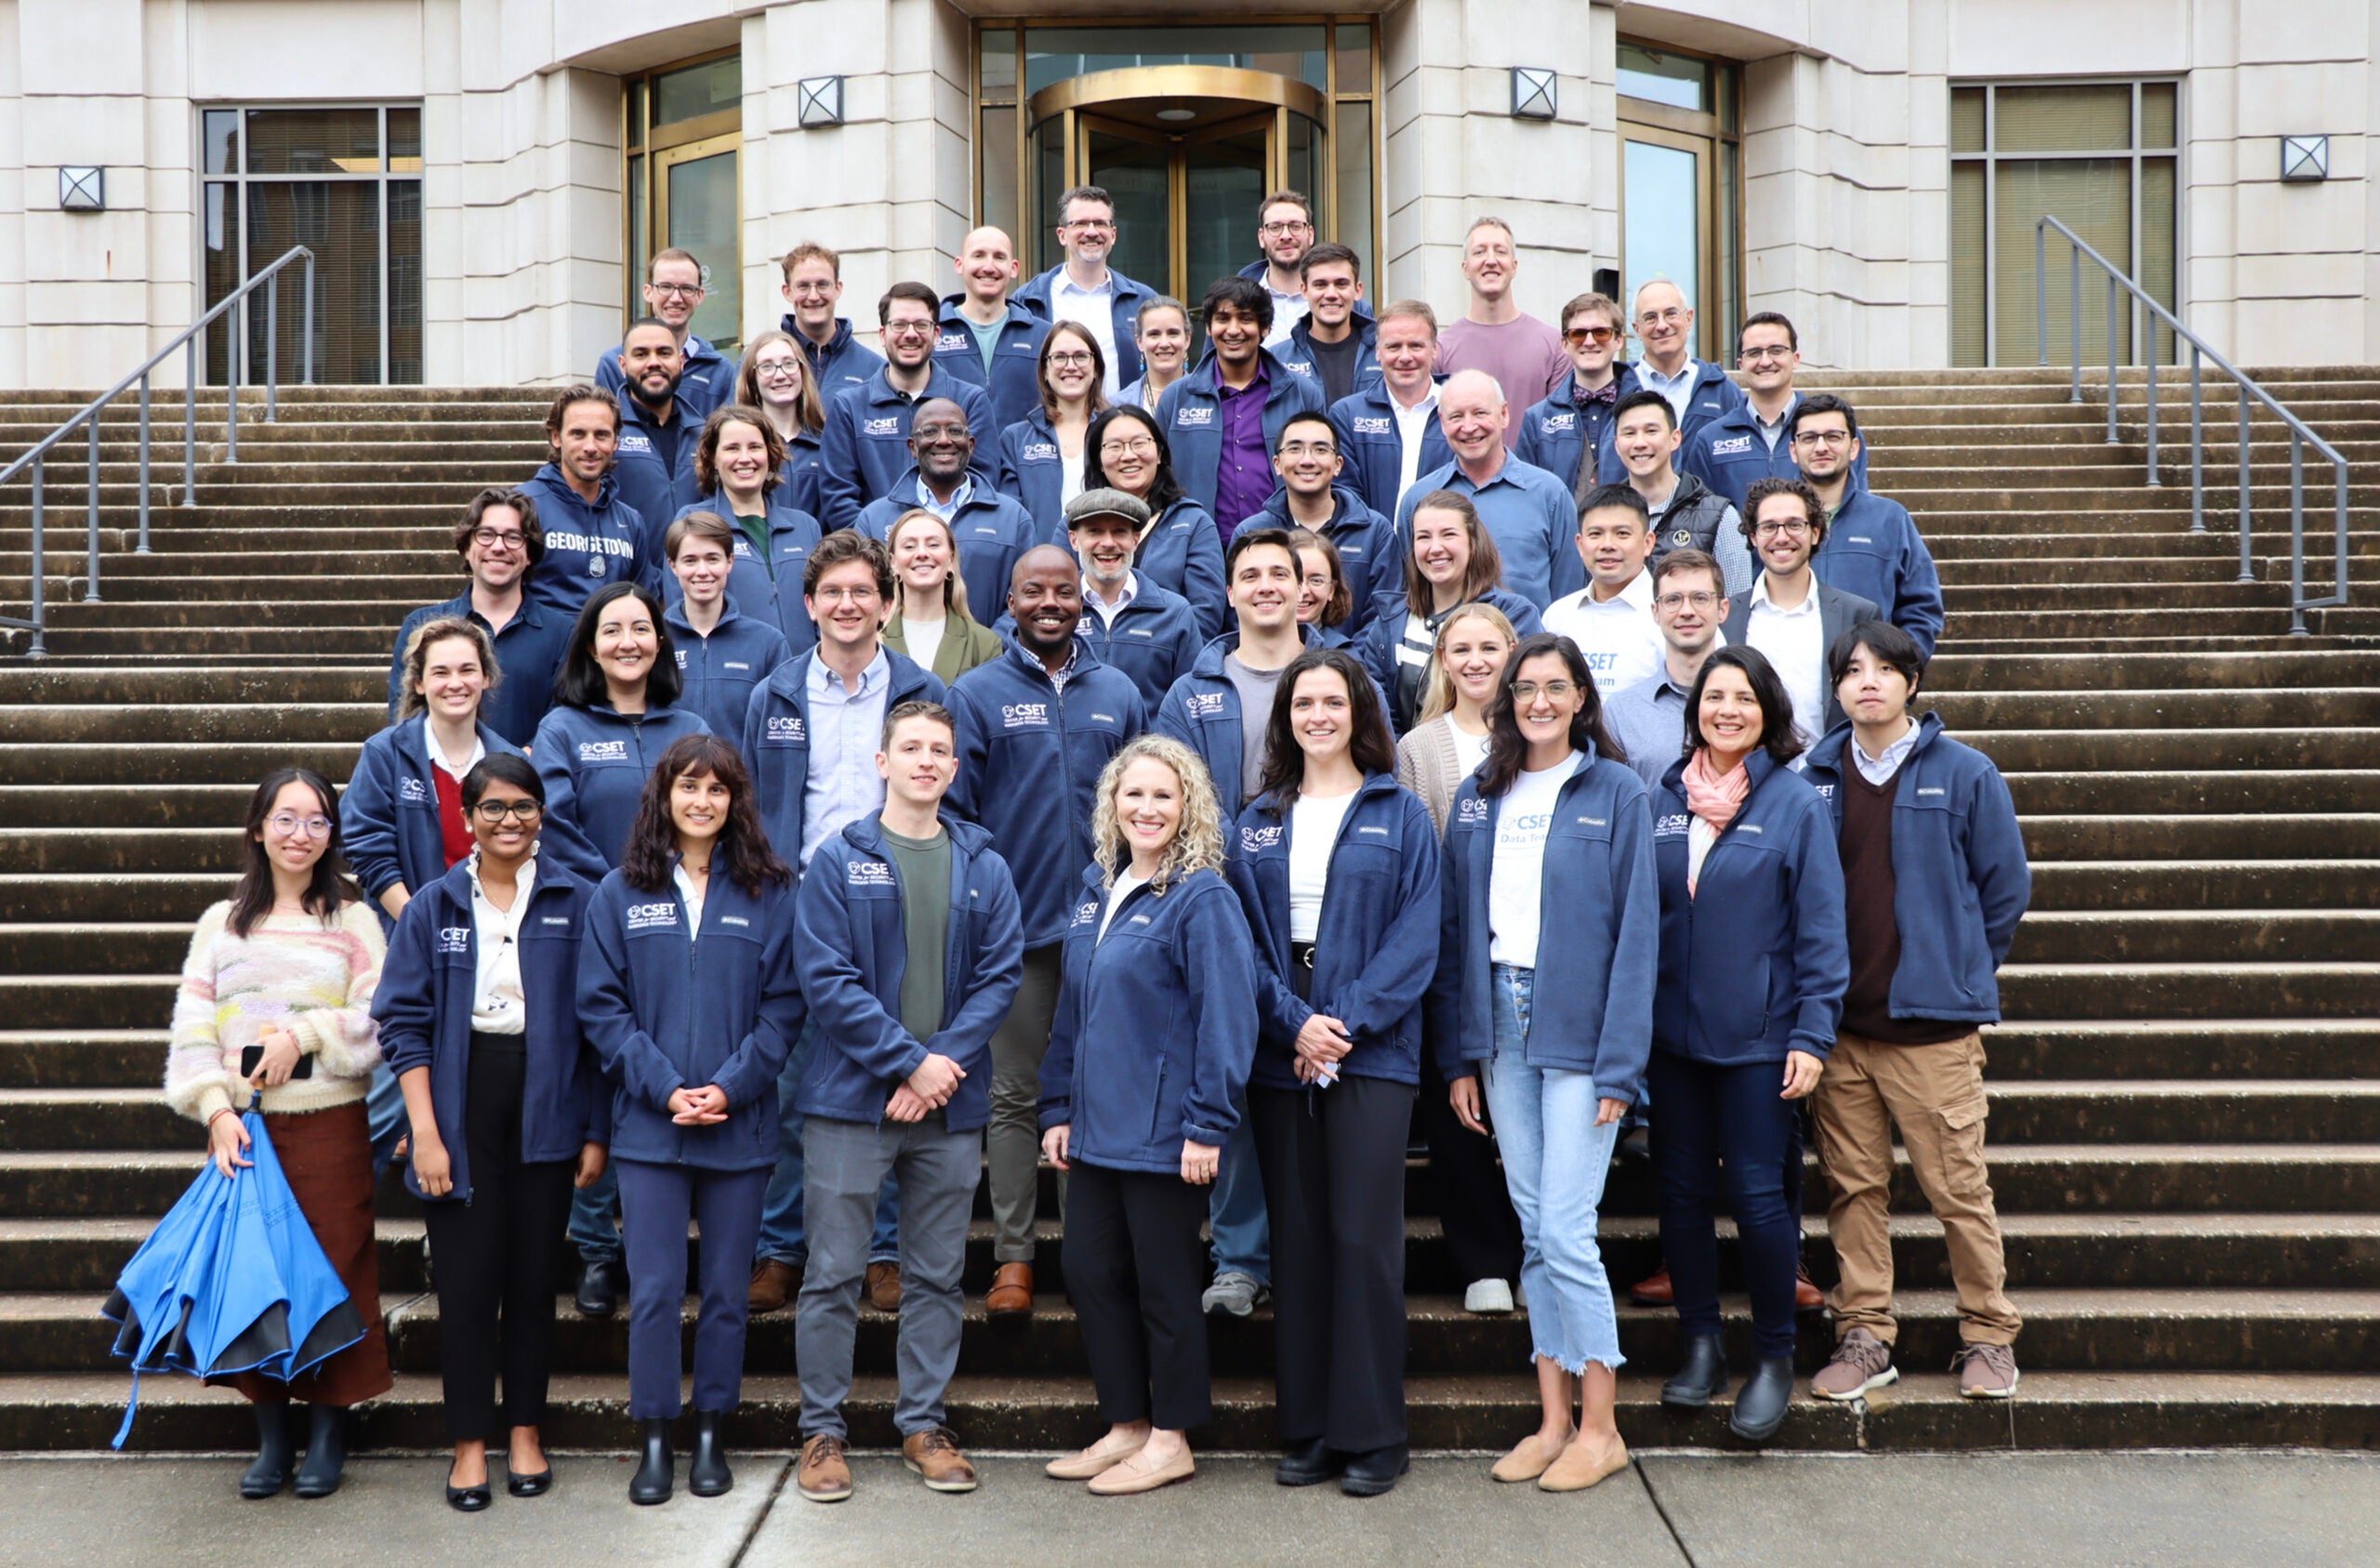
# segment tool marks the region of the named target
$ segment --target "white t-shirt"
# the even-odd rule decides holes
[[[1321,797],[1301,794],[1291,810],[1289,871],[1291,941],[1310,944],[1316,940],[1328,880],[1329,858],[1356,791],[1341,796]]]
[[[1490,734],[1485,733],[1474,736],[1462,730],[1449,715],[1445,718],[1462,778],[1466,778],[1476,771],[1486,758],[1490,742]]]
[[[1503,797],[1498,810],[1490,871],[1489,909],[1491,962],[1534,969],[1538,961],[1544,850],[1560,790],[1581,762],[1575,751],[1557,765],[1536,772],[1522,771]]]
[[[1545,631],[1572,638],[1587,659],[1601,696],[1606,698],[1662,670],[1666,648],[1651,611],[1651,573],[1642,570],[1618,595],[1602,603],[1594,601],[1593,586],[1555,600],[1541,614]]]
[[[1128,869],[1118,874],[1101,920],[1097,940],[1103,941],[1117,912],[1127,899],[1136,890],[1146,884],[1146,879],[1136,876]]]
[[[904,616],[903,634],[909,658],[921,668],[931,670],[945,631],[947,621],[946,614],[942,618],[927,621]]]

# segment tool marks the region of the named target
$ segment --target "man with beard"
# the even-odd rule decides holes
[[[907,442],[917,405],[929,399],[949,399],[959,404],[970,429],[996,430],[987,392],[934,362],[934,349],[940,334],[940,301],[929,285],[915,282],[895,283],[879,300],[880,336],[888,362],[863,384],[832,397],[822,440],[821,522],[827,531],[853,526],[866,505],[893,492],[898,477],[911,464]]]
[[[922,507],[949,523],[959,553],[958,566],[972,604],[996,605],[1003,601],[1016,559],[1035,542],[1032,516],[1017,499],[995,489],[972,465],[976,441],[967,410],[953,399],[931,396],[918,403],[907,443],[911,463],[885,494],[862,510],[855,526],[866,535],[889,544],[892,529],[904,514]]]
[[[683,392],[683,364],[675,337],[666,323],[649,317],[632,325],[622,342],[620,359],[626,381],[619,395],[620,422],[616,473],[622,499],[638,512],[646,531],[639,543],[645,559],[657,564],[664,560],[663,534],[681,510],[699,498],[700,489],[693,470],[706,413],[695,407]]]

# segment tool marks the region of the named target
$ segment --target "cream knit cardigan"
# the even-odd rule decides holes
[[[227,930],[228,901],[204,913],[192,938],[174,1010],[164,1088],[168,1104],[178,1113],[205,1123],[222,1108],[245,1109],[250,1087],[239,1074],[239,1056],[271,1023],[289,1029],[314,1061],[313,1075],[263,1090],[262,1110],[275,1114],[314,1112],[362,1100],[380,1058],[377,1026],[368,1010],[386,954],[377,918],[364,902],[346,902],[333,922],[308,916],[267,915],[242,939]]]

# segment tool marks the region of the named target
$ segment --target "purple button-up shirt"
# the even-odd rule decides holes
[[[1217,473],[1215,515],[1222,539],[1227,546],[1238,523],[1261,510],[1276,488],[1276,478],[1266,446],[1263,415],[1269,390],[1268,376],[1261,357],[1253,377],[1244,389],[1234,389],[1218,375],[1217,382],[1222,443]]]

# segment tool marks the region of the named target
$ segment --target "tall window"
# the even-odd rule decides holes
[[[305,244],[314,255],[312,373],[317,383],[418,384],[422,379],[421,115],[417,106],[278,106],[203,110],[202,270],[209,309],[295,245]],[[278,296],[277,375],[284,382],[297,380],[300,366],[303,272],[295,265],[271,285]],[[249,297],[242,381],[259,382],[265,374],[267,314],[262,291]],[[206,334],[206,371],[210,385],[227,381],[233,311]]]
[[[2171,81],[1956,86],[1950,93],[1950,265],[1951,362],[1959,365],[2031,365],[2039,360],[2035,224],[2053,215],[2171,310],[2176,304],[2178,86]],[[2052,231],[2045,245],[2047,337],[2052,363],[2073,354],[2072,272],[2065,242]],[[2083,359],[2105,362],[2109,349],[2105,279],[2086,262],[2082,275],[2081,334]],[[2116,311],[2116,349],[2125,362],[2136,362],[2144,349],[2126,297]],[[2171,335],[2160,328],[2159,353],[2170,359]]]
[[[740,149],[742,142],[742,91],[739,53],[732,51],[670,66],[627,82],[624,105],[628,267],[624,270],[624,324],[646,313],[641,296],[650,257],[667,248],[685,249],[703,264],[707,292],[690,324],[694,335],[722,349],[735,350],[741,343]]]

